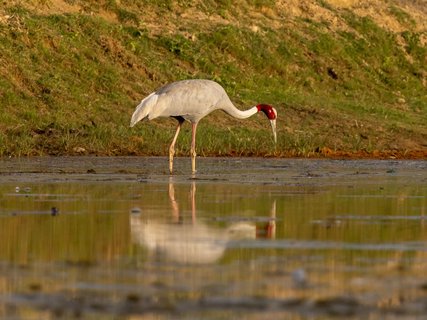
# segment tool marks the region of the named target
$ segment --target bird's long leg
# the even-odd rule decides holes
[[[192,123],[192,135],[191,152],[192,170],[193,175],[195,172],[196,174],[196,168],[195,164],[196,156],[196,136],[197,124],[199,123],[195,122],[197,123]]]
[[[173,170],[173,159],[175,152],[175,144],[180,131],[182,125],[184,120],[178,119],[178,125],[176,131],[176,132],[172,141],[169,148],[169,164],[170,174],[172,174]]]

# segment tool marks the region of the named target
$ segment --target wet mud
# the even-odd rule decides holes
[[[175,175],[169,176],[167,158],[109,157],[48,157],[42,158],[0,159],[0,317],[6,319],[238,319],[328,319],[332,317],[346,319],[424,319],[427,312],[427,162],[390,160],[321,160],[242,158],[198,158],[198,173],[192,176],[189,158],[176,158]]]

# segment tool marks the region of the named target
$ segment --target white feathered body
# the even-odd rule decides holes
[[[256,113],[258,109],[253,107],[245,111],[241,111],[234,106],[223,88],[215,81],[198,79],[186,80],[171,83],[160,88],[142,100],[133,113],[130,126],[134,126],[139,121],[145,119],[151,120],[160,117],[180,117],[193,123],[197,123],[202,118],[213,111],[220,109],[233,116],[240,119],[246,118]]]

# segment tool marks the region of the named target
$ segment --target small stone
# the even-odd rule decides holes
[[[130,212],[132,213],[130,214],[141,214],[142,210],[138,207],[133,207],[135,208],[132,208]]]
[[[32,291],[40,291],[42,289],[42,285],[39,283],[30,283],[29,285],[29,289]]]
[[[53,216],[57,216],[59,213],[59,209],[55,207],[52,207],[51,210],[51,215]]]
[[[307,284],[307,278],[305,270],[301,268],[294,270],[291,275],[295,285],[301,288],[306,286]]]
[[[75,153],[82,154],[86,153],[86,149],[82,147],[74,147],[73,150]]]
[[[141,298],[138,294],[134,293],[130,293],[126,296],[126,300],[129,302],[135,303],[139,302]]]

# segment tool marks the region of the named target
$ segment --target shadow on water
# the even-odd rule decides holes
[[[427,311],[427,189],[426,162],[366,161],[331,161],[259,159],[199,159],[199,175],[192,177],[185,173],[186,166],[177,161],[177,174],[172,177],[160,171],[165,163],[163,158],[47,158],[49,159],[0,160],[0,317],[7,319],[54,319],[71,317],[89,319],[172,319],[231,319],[235,318],[256,319],[286,318],[291,319],[359,318],[382,319],[423,319]]]

